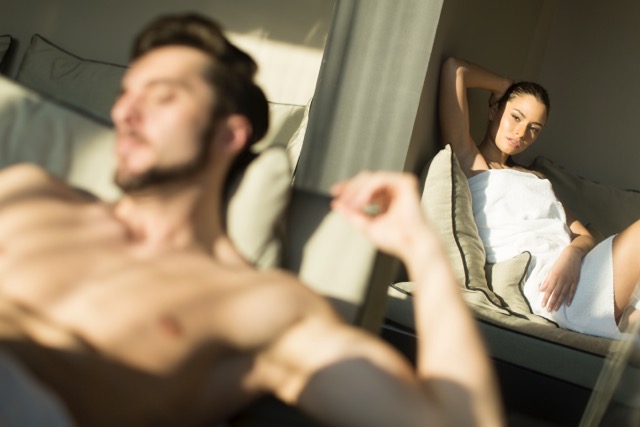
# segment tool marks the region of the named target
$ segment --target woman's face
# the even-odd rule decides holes
[[[495,110],[490,113],[490,131],[496,146],[502,153],[512,156],[520,153],[530,146],[536,139],[546,122],[547,118],[547,111],[546,106],[532,95],[526,94],[516,96],[507,102],[502,110]]]

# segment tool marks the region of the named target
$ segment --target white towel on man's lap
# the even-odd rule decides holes
[[[511,169],[487,170],[468,179],[473,201],[473,211],[479,233],[487,253],[487,262],[496,263],[513,257],[525,251],[531,252],[532,258],[524,288],[524,292],[535,314],[543,316],[558,323],[562,327],[589,334],[614,338],[619,336],[619,331],[615,322],[613,308],[613,273],[611,257],[611,238],[605,240],[592,250],[583,261],[577,291],[571,306],[562,305],[559,311],[550,313],[540,305],[544,294],[538,290],[558,257],[571,240],[564,209],[556,197],[550,182],[531,173]]]

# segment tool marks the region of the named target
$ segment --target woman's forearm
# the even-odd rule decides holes
[[[571,242],[568,247],[575,250],[579,253],[581,258],[584,258],[595,246],[595,239],[590,235],[579,235],[574,238]]]
[[[455,75],[462,80],[464,87],[468,89],[473,88],[484,89],[499,95],[504,93],[514,81],[477,64],[461,59],[451,57],[446,60],[443,67],[447,72]]]
[[[567,249],[577,250],[582,259],[591,249],[595,247],[596,243],[594,238],[585,226],[580,221],[575,218],[571,212],[567,211],[568,224],[572,236],[572,240]]]

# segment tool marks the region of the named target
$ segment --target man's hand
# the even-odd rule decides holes
[[[380,172],[362,172],[353,178],[339,183],[333,186],[332,191],[334,198],[332,206],[335,210],[341,213],[358,228],[378,247],[382,250],[401,259],[406,259],[412,252],[413,247],[418,237],[424,238],[424,230],[427,226],[421,210],[418,194],[418,185],[415,176],[406,173]]]

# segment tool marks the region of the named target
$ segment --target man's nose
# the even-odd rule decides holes
[[[117,125],[132,124],[139,120],[140,114],[139,102],[132,95],[121,95],[115,102],[111,112],[112,121]]]

